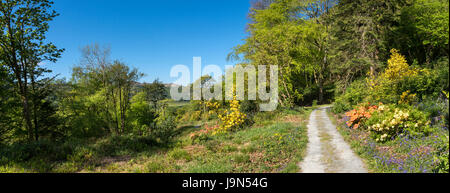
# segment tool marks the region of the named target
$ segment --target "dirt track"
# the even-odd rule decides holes
[[[365,168],[364,164],[360,158],[354,154],[349,145],[344,140],[337,130],[335,125],[331,121],[326,112],[329,107],[326,107],[315,110],[311,114],[308,126],[308,133],[309,143],[307,149],[307,154],[303,162],[298,164],[302,173],[365,173],[369,172]]]

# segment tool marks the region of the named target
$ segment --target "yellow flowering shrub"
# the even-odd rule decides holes
[[[419,75],[420,70],[410,67],[407,62],[405,56],[401,55],[398,50],[392,48],[391,53],[391,57],[388,61],[388,66],[386,70],[377,77],[373,76],[367,79],[367,84],[369,85],[371,96],[370,101],[379,101],[387,103],[391,103],[398,102],[400,99],[402,91],[399,87],[399,82],[407,78],[415,77]]]
[[[399,102],[397,103],[400,104],[406,104],[408,105],[414,102],[416,99],[417,94],[411,94],[409,90],[405,92],[404,91],[402,95],[401,94],[401,98]]]
[[[411,69],[406,60],[405,56],[401,55],[398,50],[392,48],[391,53],[391,57],[388,61],[388,68],[387,68],[382,76],[382,78],[390,80],[396,80],[401,79],[406,76],[413,76],[418,74],[418,70],[414,69]]]
[[[208,114],[212,115],[213,114],[218,114],[220,107],[221,109],[221,105],[220,103],[216,101],[214,102],[211,100],[206,102],[206,106],[208,109]]]
[[[427,118],[428,116],[424,113],[418,110],[411,107],[407,108],[401,108],[394,105],[380,105],[375,113],[366,121],[365,125],[367,125],[368,130],[372,137],[378,142],[383,142],[388,141],[392,139],[401,134],[412,136],[416,136],[425,135],[431,132],[430,122]]]
[[[237,95],[233,94],[233,100],[229,101],[230,108],[226,110],[225,110],[220,114],[218,116],[220,121],[219,128],[213,133],[216,134],[220,134],[229,132],[239,128],[242,127],[246,120],[247,116],[246,114],[240,111],[240,103],[237,99],[236,101],[236,96]]]

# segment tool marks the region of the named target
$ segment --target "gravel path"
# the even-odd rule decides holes
[[[350,147],[344,140],[337,130],[335,125],[330,120],[326,112],[329,107],[327,107],[314,110],[311,114],[308,126],[308,133],[309,143],[307,149],[307,154],[303,162],[299,164],[303,174],[304,173],[367,173],[364,164],[360,158],[354,154]]]

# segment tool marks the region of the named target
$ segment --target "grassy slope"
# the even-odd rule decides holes
[[[305,119],[309,113],[308,111],[302,113],[291,111],[280,113],[265,113],[256,118],[257,122],[253,127],[247,128],[228,135],[214,136],[208,141],[197,144],[193,144],[187,135],[193,130],[186,131],[178,138],[175,146],[164,151],[151,155],[138,156],[132,160],[127,162],[115,162],[86,172],[150,172],[152,173],[159,172],[218,173],[267,172],[298,172],[297,163],[302,159],[307,142]]]
[[[179,136],[172,142],[162,147],[149,139],[130,136],[110,137],[98,140],[88,140],[80,142],[67,142],[57,148],[50,145],[48,149],[43,149],[43,152],[38,152],[34,155],[23,155],[19,157],[32,157],[25,160],[17,159],[13,161],[7,160],[0,160],[0,172],[115,172],[140,172],[161,173],[165,172],[220,173],[225,172],[229,173],[256,172],[298,172],[297,163],[302,160],[307,145],[306,122],[311,110],[286,110],[279,112],[271,112],[259,113],[255,118],[255,125],[227,135],[213,136],[210,140],[193,145],[189,137],[189,133],[201,129],[193,125],[186,125],[179,128]],[[75,149],[72,151],[63,151],[66,149]],[[67,146],[76,146],[71,148],[64,148]],[[55,155],[53,158],[48,155]]]

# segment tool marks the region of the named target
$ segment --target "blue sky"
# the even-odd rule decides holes
[[[112,50],[112,59],[118,59],[146,74],[140,82],[150,82],[157,78],[167,83],[177,80],[170,77],[170,70],[173,65],[182,64],[192,67],[192,58],[197,55],[203,58],[202,66],[213,64],[221,66],[234,64],[226,61],[227,54],[231,52],[232,48],[242,42],[246,35],[245,29],[249,7],[249,0],[127,0],[55,0],[54,9],[61,15],[50,23],[51,27],[47,35],[47,39],[59,47],[67,49],[56,63],[45,63],[46,67],[53,70],[53,74],[60,74],[59,78],[70,78],[72,67],[80,60],[80,49],[86,45],[95,43],[110,46]]]

